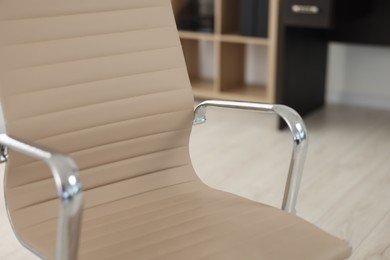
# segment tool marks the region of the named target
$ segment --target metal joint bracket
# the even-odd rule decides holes
[[[0,145],[0,163],[3,163],[7,161],[8,159],[8,148],[6,146],[2,145]]]
[[[287,124],[292,134],[293,140],[293,146],[292,157],[290,163],[288,175],[286,183],[283,201],[281,209],[294,215],[296,211],[295,209],[303,168],[307,152],[307,147],[308,143],[307,136],[307,131],[304,123],[301,117],[295,110],[283,105],[278,105],[258,103],[231,101],[226,101],[210,100],[201,103],[195,108],[194,113],[193,124],[196,125],[201,124],[206,122],[206,111],[209,106],[225,108],[252,110],[263,112],[273,112],[280,116]]]

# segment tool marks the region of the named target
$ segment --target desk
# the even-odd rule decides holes
[[[277,79],[277,102],[290,106],[297,110],[301,115],[305,115],[323,106],[325,102],[325,85],[327,61],[328,41],[334,41],[352,43],[390,46],[390,0],[281,0],[280,9]],[[295,10],[299,10],[298,6],[303,6],[303,12],[307,6],[318,6],[318,9],[313,8],[314,14],[302,13],[294,13],[292,5],[298,5]]]

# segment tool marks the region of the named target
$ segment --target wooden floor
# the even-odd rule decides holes
[[[297,214],[327,231],[350,242],[354,252],[351,259],[390,259],[390,112],[338,106],[331,106],[306,118],[306,122],[309,132],[309,151],[297,207]],[[246,197],[276,206],[280,205],[292,145],[289,131],[275,131],[276,120],[274,116],[248,112],[240,112],[228,110],[210,110],[208,123],[194,128],[191,143],[193,161],[199,175],[205,182],[216,188],[234,192]],[[0,199],[0,259],[36,259],[19,245],[12,234],[4,212],[4,199]]]

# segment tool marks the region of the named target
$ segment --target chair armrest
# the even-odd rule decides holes
[[[295,208],[302,174],[304,164],[307,152],[307,146],[308,144],[306,127],[302,119],[296,111],[284,105],[278,105],[258,103],[231,101],[224,101],[210,100],[200,103],[195,109],[193,123],[194,125],[201,124],[206,122],[206,112],[208,106],[227,108],[250,110],[275,113],[284,119],[291,131],[293,138],[293,147],[292,156],[289,168],[282,205],[282,210],[292,214],[296,212]]]
[[[4,147],[41,160],[47,163],[51,171],[54,178],[59,198],[60,198],[59,217],[57,232],[57,239],[56,260],[69,260],[77,259],[78,248],[83,206],[83,193],[78,168],[75,162],[69,156],[46,149],[42,149],[32,145],[17,140],[4,134],[0,134],[0,144]]]

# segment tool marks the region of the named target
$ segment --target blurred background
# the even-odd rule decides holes
[[[284,104],[293,107],[304,117],[309,133],[309,151],[297,207],[298,215],[339,237],[349,241],[354,250],[351,259],[390,259],[390,204],[386,201],[390,196],[390,119],[390,35],[387,30],[390,26],[390,2],[383,0],[278,0],[172,0],[179,32],[194,93],[197,102],[206,99],[227,99]],[[291,148],[290,134],[286,129],[277,131],[284,126],[278,117],[238,111],[210,109],[209,123],[194,128],[191,143],[192,155],[197,172],[206,183],[216,188],[237,193],[254,200],[280,207]]]

